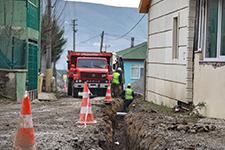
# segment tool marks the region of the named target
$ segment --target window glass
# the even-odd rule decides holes
[[[106,68],[106,64],[107,64],[105,60],[97,59],[79,59],[78,62],[78,67],[83,68]]]
[[[176,59],[178,58],[179,54],[179,46],[178,48],[179,42],[179,36],[178,38],[179,34],[179,28],[178,21],[178,17],[174,17],[176,18],[173,18],[173,58]]]
[[[221,46],[220,55],[225,55],[225,1],[222,1],[222,23],[221,38]]]
[[[217,54],[217,38],[218,22],[218,0],[208,0],[208,4],[207,19],[207,30],[206,47],[206,52],[205,57],[210,58],[216,58]]]
[[[140,78],[139,75],[139,67],[137,65],[133,65],[131,69],[131,78],[134,79],[139,79]]]

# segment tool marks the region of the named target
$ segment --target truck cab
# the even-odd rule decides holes
[[[94,95],[100,96],[104,96],[105,95],[108,84],[112,79],[111,70],[111,63],[110,65],[112,53],[89,52],[77,52],[69,51],[68,56],[68,95],[72,95],[74,97],[78,97],[80,92],[82,92],[83,88],[85,82],[87,82],[91,93]]]

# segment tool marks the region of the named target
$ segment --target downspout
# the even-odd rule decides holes
[[[147,65],[148,61],[146,60],[148,60],[149,48],[149,29],[150,31],[149,22],[149,15],[150,15],[148,11],[148,21],[147,19],[148,30],[147,37],[148,35],[147,40],[148,40],[147,43],[147,48],[146,55],[144,63],[144,101],[146,101],[147,87],[148,83],[147,85]]]
[[[192,62],[192,100],[193,98],[192,102],[193,104],[194,98],[194,75],[195,67],[194,69],[195,63],[195,51],[199,50],[197,49],[198,45],[198,41],[199,25],[199,18],[200,2],[202,0],[196,0],[195,20],[194,35],[193,50],[192,59],[193,57]]]

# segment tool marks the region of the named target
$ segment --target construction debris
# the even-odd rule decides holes
[[[53,101],[57,100],[57,99],[54,93],[47,93],[43,92],[38,95],[38,100],[41,101]]]

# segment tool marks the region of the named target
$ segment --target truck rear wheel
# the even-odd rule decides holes
[[[73,79],[72,78],[68,78],[68,87],[67,92],[68,96],[72,96],[72,87]]]

